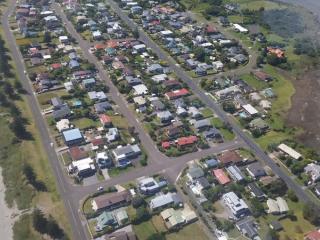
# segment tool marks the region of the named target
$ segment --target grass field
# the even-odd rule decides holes
[[[303,239],[305,233],[315,229],[313,225],[303,218],[302,211],[302,204],[300,203],[296,203],[289,200],[287,200],[289,208],[290,209],[294,210],[294,214],[296,217],[296,219],[292,220],[288,218],[279,221],[283,227],[283,230],[279,232],[279,237],[280,240],[284,240],[288,239],[288,237],[292,240],[299,240]],[[268,225],[271,221],[278,220],[278,218],[279,217],[268,214],[268,215],[259,218],[260,226],[261,224],[262,238],[265,234],[267,228],[268,230]]]
[[[58,91],[43,93],[38,95],[38,98],[37,96],[40,105],[43,107],[48,107],[51,105],[49,105],[51,98],[58,97],[66,96],[69,94],[64,90],[56,90]]]
[[[243,80],[248,84],[253,87],[257,90],[261,90],[269,86],[268,85],[266,82],[258,80],[251,74],[244,74],[246,75],[242,75],[241,78]]]

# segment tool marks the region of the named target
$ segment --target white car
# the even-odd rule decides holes
[[[97,189],[97,191],[102,191],[104,188],[101,186],[100,185]]]

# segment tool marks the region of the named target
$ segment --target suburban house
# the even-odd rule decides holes
[[[254,238],[258,236],[257,228],[257,224],[255,224],[254,219],[251,217],[247,217],[241,220],[236,223],[236,228],[245,236],[250,239],[256,239]]]
[[[68,170],[69,174],[76,174],[78,178],[79,177],[81,178],[91,176],[94,174],[95,174],[96,170],[93,159],[89,157],[87,158],[76,161],[74,161],[68,166]]]
[[[195,166],[191,167],[190,167],[187,172],[187,176],[190,181],[192,181],[199,178],[204,176],[204,170],[203,172],[202,168]]]
[[[78,145],[84,142],[84,138],[82,134],[78,128],[74,129],[67,130],[62,132],[63,138],[65,142],[66,145],[70,146],[74,145]]]
[[[221,185],[225,185],[231,182],[230,178],[227,175],[223,170],[224,169],[214,169],[212,172],[215,177]]]
[[[266,176],[266,173],[264,169],[260,163],[259,162],[255,162],[250,164],[246,167],[246,169],[248,173],[252,178],[257,179],[261,177]]]
[[[126,146],[120,146],[112,151],[112,153],[115,159],[117,167],[124,167],[131,163],[130,159],[136,157],[141,154],[141,151],[138,145],[128,145]]]
[[[191,210],[189,206],[185,205],[184,209],[180,210],[181,209],[176,210],[172,208],[169,208],[161,212],[160,215],[164,221],[165,225],[168,230],[175,229],[192,222],[196,221],[198,218],[195,212]]]
[[[153,177],[143,177],[139,179],[138,180],[138,187],[140,192],[145,195],[152,195],[160,191],[162,187],[163,187],[167,185],[167,181],[161,181],[157,182]]]
[[[160,209],[168,206],[172,204],[179,204],[182,202],[180,198],[177,193],[170,193],[169,191],[169,193],[161,195],[159,195],[153,198],[149,203],[149,207],[152,211],[156,211]]]
[[[234,216],[239,218],[239,217],[247,215],[250,212],[248,206],[244,201],[244,200],[239,198],[234,192],[227,192],[229,193],[225,193],[222,197],[222,200],[231,211]]]
[[[235,165],[231,165],[231,166],[226,167],[226,170],[231,178],[236,182],[240,182],[244,180],[244,177],[240,169]]]
[[[290,147],[285,144],[284,145],[283,143],[278,146],[278,150],[279,150],[285,154],[296,160],[300,160],[298,159],[302,158],[302,155]]]
[[[286,202],[283,198],[279,197],[277,197],[276,200],[270,198],[267,200],[268,212],[268,213],[276,215],[279,214],[283,214],[288,212],[289,210],[288,206]]]
[[[116,192],[99,196],[94,198],[91,203],[92,207],[92,208],[95,212],[100,211],[106,210],[110,210],[121,207],[121,206],[125,206],[129,204],[131,200],[131,196],[129,192],[125,190],[125,191],[120,192]]]
[[[225,165],[234,164],[238,164],[242,162],[243,161],[242,157],[235,151],[233,150],[229,150],[222,153],[222,154],[218,156],[218,160],[223,164]]]
[[[313,163],[309,163],[304,169],[305,173],[310,176],[311,180],[313,183],[317,182],[320,178],[320,165]]]
[[[314,230],[312,231],[311,231],[305,234],[304,239],[305,240],[320,240],[320,230]]]

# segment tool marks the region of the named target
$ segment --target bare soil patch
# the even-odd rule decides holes
[[[298,136],[298,140],[310,147],[314,148],[318,152],[320,152],[320,86],[320,69],[309,71],[302,75],[298,77],[293,81],[296,91],[292,98],[292,106],[287,116],[287,122],[290,126],[294,126],[301,127],[305,131]]]

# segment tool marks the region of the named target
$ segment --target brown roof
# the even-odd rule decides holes
[[[75,147],[71,147],[69,150],[70,155],[73,161],[74,159],[74,161],[86,158],[89,156],[87,152],[83,150],[83,149],[76,146]]]
[[[98,211],[100,209],[102,209],[111,207],[114,205],[118,204],[122,202],[129,202],[131,199],[130,193],[127,191],[123,191],[121,192],[117,192],[100,196],[93,199],[95,200],[92,200],[96,203]]]
[[[134,233],[132,232],[118,231],[120,232],[115,232],[110,234],[106,236],[105,235],[105,240],[135,240],[137,239]]]
[[[234,163],[238,163],[242,161],[243,160],[239,154],[235,151],[227,151],[223,153],[218,157],[218,159],[219,161],[224,164]]]

